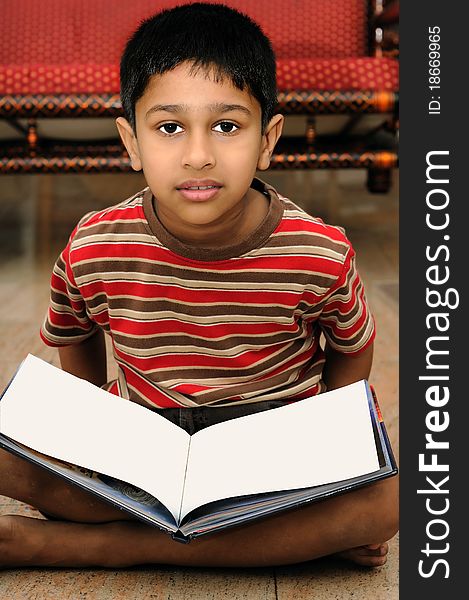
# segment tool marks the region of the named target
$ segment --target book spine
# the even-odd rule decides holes
[[[382,415],[377,398],[377,396],[374,388],[373,385],[370,385],[370,390],[372,394],[373,399],[377,414],[379,422],[382,423],[384,422]]]
[[[185,536],[179,530],[171,534],[171,536],[173,540],[178,542],[186,544],[190,542],[190,538]]]
[[[386,448],[392,468],[396,471],[396,474],[398,471],[397,462],[396,462],[392,449],[387,431],[384,422],[381,422],[380,424],[383,437],[384,437]]]

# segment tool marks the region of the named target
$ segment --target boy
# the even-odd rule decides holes
[[[143,170],[149,188],[114,207],[84,216],[54,267],[50,309],[41,332],[44,342],[58,347],[62,368],[124,397],[157,410],[190,431],[218,421],[294,401],[368,377],[371,368],[374,327],[354,260],[353,250],[342,231],[310,216],[254,176],[257,169],[266,170],[284,120],[273,112],[276,104],[275,59],[270,43],[257,26],[245,16],[224,6],[197,3],[165,11],[143,23],[128,43],[121,62],[121,90],[125,117],[116,121],[135,170]],[[209,566],[246,566],[288,564],[334,553],[363,565],[378,566],[386,561],[387,543],[397,530],[397,479],[393,478],[341,496],[180,545],[156,529],[124,516],[119,510],[3,451],[0,456],[0,494],[30,503],[52,518],[48,520],[4,516],[0,518],[0,565],[5,566],[95,566],[118,567],[149,563]],[[110,334],[118,369],[117,381],[106,382],[104,332]],[[320,334],[326,335],[325,353],[319,344]]]

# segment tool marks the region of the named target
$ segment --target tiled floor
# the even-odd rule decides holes
[[[44,346],[38,338],[38,330],[47,304],[49,275],[52,263],[75,222],[84,212],[118,201],[144,186],[139,175],[68,176],[11,176],[0,179],[0,380],[0,390],[5,386],[18,364],[28,352],[57,363],[55,351]],[[127,569],[121,572],[99,569],[76,570],[32,569],[0,572],[0,598],[12,600],[152,598],[164,600],[229,598],[294,600],[355,598],[381,600],[396,600],[398,596],[398,537],[392,539],[390,557],[385,567],[375,570],[366,570],[328,559],[288,567],[271,569],[196,569],[165,567]],[[389,195],[371,196],[365,192],[363,172],[268,173],[264,178],[309,211],[332,223],[344,225],[357,251],[358,263],[377,324],[374,365],[370,379],[378,391],[381,407],[396,456],[398,451],[398,180]],[[0,496],[0,514],[16,512],[37,514],[30,508]]]

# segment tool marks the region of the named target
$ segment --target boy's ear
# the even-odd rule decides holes
[[[122,140],[131,160],[132,168],[136,171],[142,170],[142,167],[137,140],[133,130],[129,122],[124,117],[118,117],[116,120],[116,125]]]
[[[262,138],[262,142],[257,166],[259,170],[265,170],[269,168],[270,164],[270,159],[276,144],[282,132],[284,121],[284,115],[277,114],[269,121]]]

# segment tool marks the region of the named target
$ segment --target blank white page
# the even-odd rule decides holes
[[[195,508],[211,501],[248,494],[309,487],[349,478],[378,470],[379,466],[373,434],[366,391],[365,382],[361,381],[342,388],[324,393],[289,405],[217,424],[202,430],[192,436],[182,511],[182,517]]]
[[[158,414],[135,403],[118,397],[67,373],[29,354],[0,401],[0,432],[39,452],[125,481],[143,489],[159,499],[177,519],[179,512],[190,436],[185,431]]]

